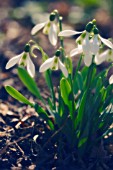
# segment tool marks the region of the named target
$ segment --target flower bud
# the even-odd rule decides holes
[[[56,14],[58,14],[58,10],[56,8],[53,12]]]
[[[92,22],[95,26],[96,24],[96,19],[93,19]]]
[[[62,21],[63,19],[63,17],[61,16],[59,16],[59,20]]]
[[[56,16],[56,15],[53,11],[50,15],[50,19],[49,17],[50,21],[54,21]]]
[[[93,27],[93,23],[91,22],[89,22],[86,26],[86,28],[85,28],[87,32],[91,32]]]
[[[29,52],[30,50],[30,45],[28,44],[26,44],[24,50],[25,52]]]
[[[61,51],[59,50],[57,50],[55,54],[56,57],[59,57],[61,55]]]

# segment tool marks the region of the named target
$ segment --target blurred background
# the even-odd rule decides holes
[[[0,57],[5,55],[6,59],[11,57],[23,50],[23,45],[31,38],[30,35],[30,31],[33,26],[38,23],[45,21],[51,11],[55,9],[58,9],[59,13],[63,16],[63,20],[65,24],[63,28],[64,29],[65,27],[70,28],[72,27],[76,30],[84,30],[86,23],[95,18],[97,20],[97,24],[101,35],[106,38],[113,37],[113,0],[63,0],[65,1],[59,0],[6,0],[1,0],[0,3]],[[41,44],[45,47],[42,47],[49,52],[51,48],[51,45],[47,43],[43,43]],[[72,48],[66,51],[72,50],[73,46],[73,42],[72,45],[69,39],[68,40],[68,47],[66,48]],[[46,42],[45,36],[42,37],[41,38],[39,34],[38,41],[42,41],[42,40]]]

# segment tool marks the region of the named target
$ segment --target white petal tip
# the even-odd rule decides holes
[[[67,37],[72,36],[77,34],[81,34],[83,32],[80,32],[72,30],[63,30],[65,31],[61,31],[58,35],[59,36]]]
[[[47,22],[43,22],[45,23],[41,23],[34,26],[31,31],[31,35],[34,35],[44,27]]]
[[[111,75],[111,77],[109,79],[109,84],[113,84],[113,75]]]

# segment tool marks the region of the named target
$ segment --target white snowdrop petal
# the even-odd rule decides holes
[[[72,57],[78,54],[79,54],[79,52],[78,48],[73,49],[70,53],[71,58]]]
[[[112,49],[113,49],[113,45],[109,40],[104,38],[99,35],[100,40],[107,46]]]
[[[84,60],[85,65],[89,67],[92,63],[92,55],[89,53],[87,53],[86,55],[85,53]]]
[[[109,84],[113,84],[113,75],[111,75],[109,79]]]
[[[78,48],[73,49],[70,53],[71,58],[72,57],[83,52],[82,47],[82,45],[78,45]]]
[[[98,53],[95,57],[95,61],[96,65],[97,65],[101,64],[104,60],[102,57],[101,58],[99,54]]]
[[[44,27],[47,22],[43,22],[45,23],[41,23],[34,26],[31,31],[31,35],[34,35],[40,30]]]
[[[63,30],[65,31],[61,31],[58,35],[58,36],[62,36],[66,37],[76,35],[76,34],[80,34],[84,31],[81,32],[72,30]]]
[[[35,73],[35,67],[28,53],[27,55],[27,70],[31,77],[34,77]]]
[[[55,56],[53,57],[48,59],[40,66],[39,71],[40,72],[44,72],[48,69],[52,67],[54,62]]]
[[[104,51],[103,53],[99,54],[98,53],[95,57],[95,63],[98,65],[105,61],[106,60],[108,60],[109,56],[108,57],[109,50]]]
[[[68,72],[65,66],[60,60],[61,59],[58,59],[59,65],[60,68],[62,72],[67,79],[68,76]]]
[[[81,51],[77,48],[73,49],[70,53],[71,58],[72,57],[78,54],[82,53],[82,51]]]
[[[8,69],[12,67],[19,62],[20,59],[23,55],[23,51],[22,53],[10,59],[6,65],[6,69]]]
[[[51,22],[51,26],[50,27],[48,36],[49,38],[50,43],[54,46],[57,44],[57,25],[56,24]]]
[[[99,46],[98,35],[94,35],[94,37],[90,43],[90,49],[92,54],[96,55],[99,51]]]
[[[87,33],[85,38],[84,39],[82,43],[82,46],[83,52],[87,54],[89,52],[90,48],[89,34]]]

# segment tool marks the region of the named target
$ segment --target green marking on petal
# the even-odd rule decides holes
[[[86,32],[85,32],[81,34],[81,38],[84,39],[86,36]]]
[[[23,60],[26,60],[27,57],[26,52],[22,57]]]
[[[109,50],[108,54],[111,55],[112,55],[112,50]]]
[[[45,26],[43,30],[43,33],[47,35],[48,35],[48,34],[50,27],[50,22],[48,22]]]
[[[56,70],[56,67],[54,66],[53,65],[52,70]]]
[[[21,62],[20,65],[23,66],[25,65],[24,62]]]
[[[55,64],[57,64],[58,60],[58,58],[55,58],[54,63]]]

